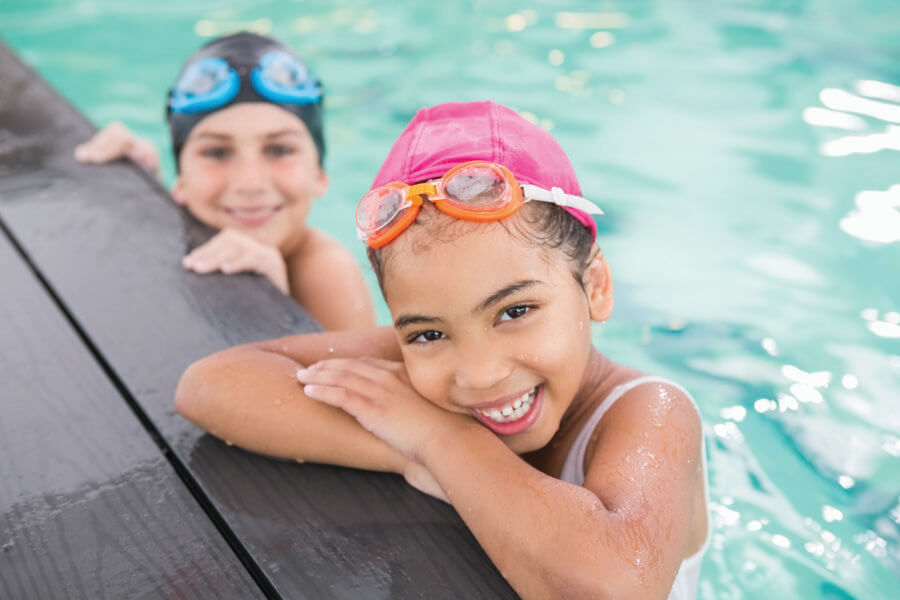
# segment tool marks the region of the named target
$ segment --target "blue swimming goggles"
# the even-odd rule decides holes
[[[192,114],[206,112],[224,106],[234,100],[241,88],[242,75],[225,60],[218,57],[206,57],[191,64],[179,78],[169,97],[169,108],[172,113]],[[309,105],[319,103],[323,97],[320,83],[311,77],[305,65],[294,57],[284,51],[272,51],[262,56],[249,75],[249,81],[256,92],[264,99],[277,104],[298,105]]]

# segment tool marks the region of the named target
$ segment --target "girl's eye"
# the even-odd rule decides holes
[[[506,309],[500,316],[499,321],[507,321],[517,319],[523,316],[530,311],[533,307],[525,305],[518,305]]]
[[[426,343],[435,342],[445,338],[446,336],[441,332],[434,330],[429,330],[412,336],[408,339],[408,343]]]
[[[221,160],[227,158],[230,154],[230,149],[223,147],[211,147],[205,149],[201,151],[201,155],[207,158],[215,160]]]
[[[276,157],[280,157],[289,155],[294,153],[296,151],[293,147],[285,145],[270,145],[265,148],[265,153],[270,156]]]

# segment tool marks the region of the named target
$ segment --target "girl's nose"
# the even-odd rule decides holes
[[[511,363],[499,349],[493,349],[485,347],[477,348],[461,348],[458,353],[454,379],[456,386],[463,389],[482,390],[488,390],[504,380],[511,374]]]

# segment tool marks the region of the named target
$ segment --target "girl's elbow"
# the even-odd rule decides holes
[[[193,363],[184,371],[177,385],[174,397],[175,410],[182,416],[192,421],[196,421],[197,416],[203,403],[203,394],[204,382],[211,378],[209,359],[205,358]]]
[[[564,575],[558,573],[550,580],[555,580],[553,585],[555,597],[597,600],[664,600],[668,597],[668,588],[664,589],[654,574],[643,569],[639,566],[623,561],[610,561],[605,559],[599,562],[591,560],[573,561]]]

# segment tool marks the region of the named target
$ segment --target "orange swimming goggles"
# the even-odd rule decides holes
[[[379,248],[388,244],[413,223],[425,198],[434,203],[439,210],[455,218],[472,221],[496,221],[511,216],[526,202],[533,200],[546,202],[592,214],[604,214],[600,208],[582,197],[566,194],[558,187],[548,190],[532,185],[519,185],[511,172],[499,164],[483,161],[471,161],[455,166],[437,180],[411,185],[400,182],[392,182],[371,190],[363,196],[356,210],[356,220],[359,237],[372,248]]]

